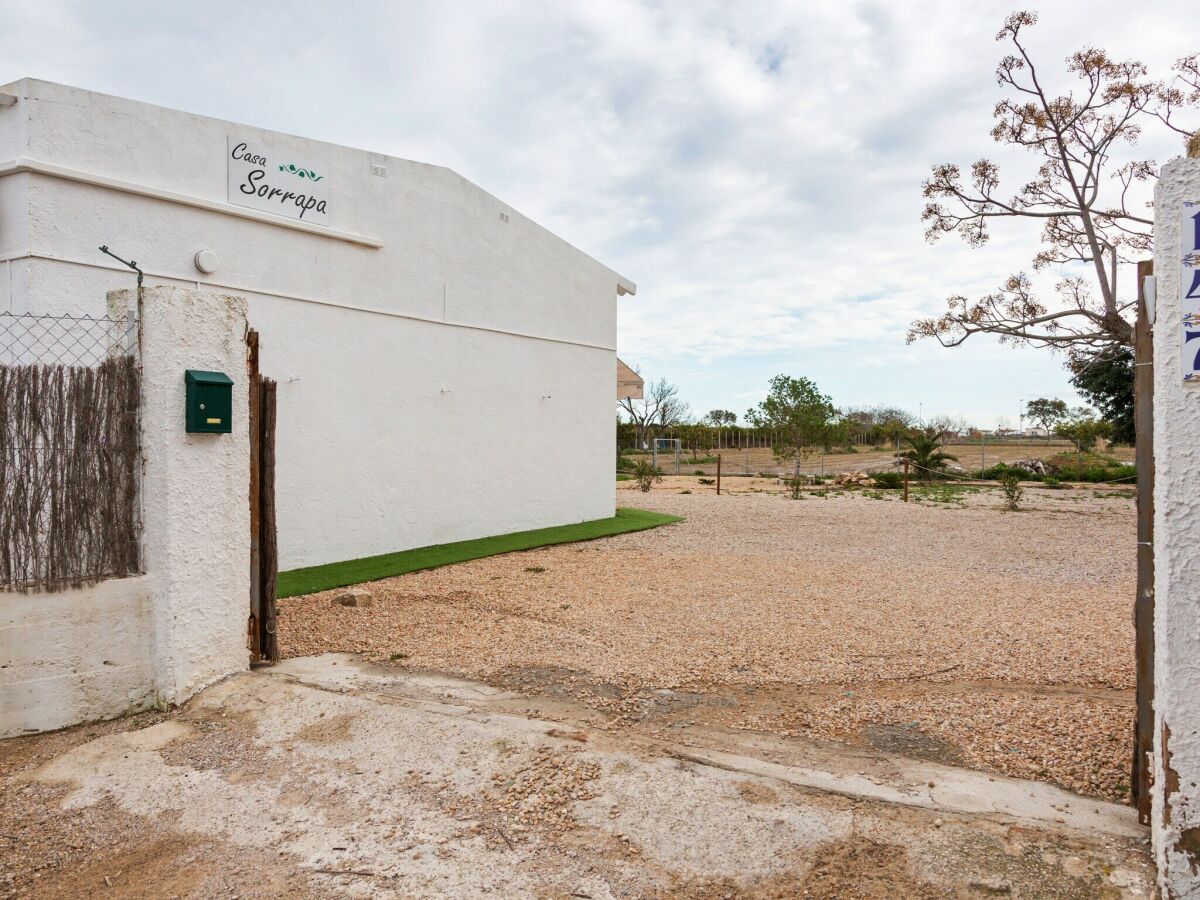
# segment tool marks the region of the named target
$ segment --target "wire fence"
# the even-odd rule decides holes
[[[820,453],[805,457],[799,462],[773,460],[766,462],[746,451],[726,451],[721,453],[722,473],[727,476],[755,476],[767,478],[786,479],[796,476],[813,479],[860,474],[871,476],[886,473],[904,473],[903,457],[895,455],[868,460],[854,460],[848,464],[844,455],[827,461]],[[999,467],[1028,476],[1021,480],[1040,481],[1049,478],[1094,485],[1135,484],[1137,479],[1136,473],[1110,479],[1078,478],[1070,465],[1040,473],[1014,462],[998,462],[990,469],[965,469],[958,467],[926,468],[910,461],[909,474],[914,482],[925,479],[984,483],[996,481],[993,476],[981,477],[981,473]],[[716,456],[692,457],[686,454],[675,456],[666,451],[646,458],[651,459],[662,474],[713,476],[717,471]],[[629,473],[618,469],[617,475]]]
[[[136,321],[132,315],[120,318],[61,315],[40,315],[0,312],[0,365],[17,366],[33,364],[96,367],[110,357],[134,355],[136,351]]]
[[[139,375],[135,358],[136,320],[71,316],[0,315],[0,591],[58,590],[139,571],[139,546],[137,505]]]

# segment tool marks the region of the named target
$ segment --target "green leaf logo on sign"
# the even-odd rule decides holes
[[[322,180],[323,176],[318,175],[311,170],[298,167],[293,164],[279,165],[280,171],[289,173],[314,182]]]

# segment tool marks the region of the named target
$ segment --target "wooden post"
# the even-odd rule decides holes
[[[276,614],[277,534],[275,500],[276,381],[260,377],[261,407],[259,417],[260,431],[260,469],[259,482],[260,500],[259,525],[260,551],[259,555],[260,573],[259,582],[262,656],[273,662],[279,660]]]
[[[260,617],[261,603],[260,523],[260,453],[261,427],[259,419],[261,403],[261,388],[259,370],[259,334],[253,329],[246,334],[247,350],[247,371],[249,384],[248,427],[250,443],[250,462],[248,496],[250,519],[250,586],[248,632],[248,642],[251,662],[262,659],[261,631],[262,625]]]
[[[716,479],[716,492],[719,497],[721,490],[721,480],[722,458],[721,454],[718,453]]]
[[[905,457],[903,461],[904,473],[903,501],[908,503],[909,485],[909,459]]]
[[[1153,429],[1153,351],[1151,326],[1148,319],[1144,295],[1144,278],[1153,274],[1153,261],[1142,261],[1137,264],[1138,313],[1135,330],[1134,359],[1134,406],[1136,439],[1137,507],[1137,586],[1134,611],[1135,632],[1136,708],[1132,778],[1132,800],[1142,824],[1149,825],[1151,813],[1151,786],[1154,768],[1152,761],[1154,729],[1154,572],[1153,537],[1154,511],[1153,498],[1154,476]]]

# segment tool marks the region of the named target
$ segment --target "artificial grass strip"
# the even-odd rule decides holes
[[[279,572],[277,577],[276,596],[282,598],[317,592],[495,555],[559,544],[583,541],[656,527],[682,521],[680,517],[631,508],[618,508],[615,517],[439,545]]]

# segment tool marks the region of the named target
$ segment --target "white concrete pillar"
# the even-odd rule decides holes
[[[1200,206],[1185,208],[1185,202],[1200,202],[1200,159],[1178,159],[1164,165],[1155,193],[1155,246],[1156,314],[1154,325],[1154,452],[1156,473],[1154,541],[1155,577],[1155,740],[1152,832],[1161,894],[1170,898],[1200,897],[1200,549],[1200,383],[1183,381],[1185,360],[1189,366],[1200,345],[1193,340],[1184,351],[1183,300],[1185,269],[1183,246],[1185,211],[1200,212]]]
[[[153,651],[156,687],[160,700],[177,704],[225,675],[248,668],[247,621],[249,610],[249,472],[248,393],[245,338],[247,305],[244,298],[173,287],[158,287],[145,290],[140,313],[140,361],[142,370],[143,526],[143,567],[151,583],[153,611]],[[185,370],[220,371],[232,378],[232,434],[188,434],[185,430]],[[136,300],[132,290],[109,294],[109,315],[122,315]]]

